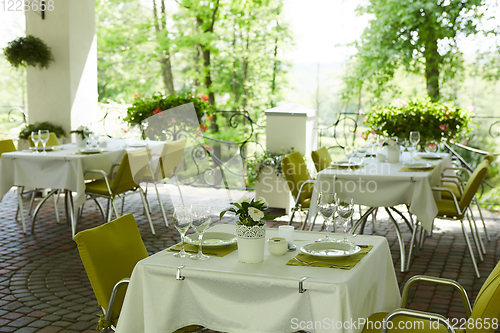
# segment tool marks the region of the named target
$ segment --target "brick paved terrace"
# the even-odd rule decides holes
[[[61,214],[61,224],[56,223],[52,204],[49,200],[39,213],[34,234],[22,235],[20,222],[15,221],[17,198],[13,189],[2,199],[0,211],[0,332],[94,332],[100,311],[71,235],[71,229]],[[485,242],[487,252],[483,262],[478,264],[482,277],[476,280],[459,223],[447,221],[436,221],[436,229],[432,237],[426,239],[425,245],[407,273],[400,273],[399,248],[393,226],[386,215],[379,213],[375,231],[369,222],[364,234],[375,234],[384,236],[388,239],[393,257],[396,274],[401,287],[410,276],[421,274],[456,279],[465,287],[472,302],[486,278],[500,257],[499,241],[500,215],[485,211],[486,222],[492,242]],[[165,227],[153,190],[149,195],[156,235],[152,235],[143,212],[139,194],[127,197],[124,211],[135,216],[145,244],[151,255],[179,241],[179,236],[173,226]],[[449,288],[420,284],[410,295],[409,307],[413,309],[435,312],[450,318],[465,318],[460,296]],[[203,202],[213,207],[213,223],[231,223],[231,216],[221,222],[216,216],[230,201],[227,190],[219,190],[182,187],[186,204]],[[102,223],[101,216],[94,203],[87,202],[78,230],[95,227]],[[160,188],[168,219],[172,220],[173,202],[179,202],[178,192],[171,186]],[[286,217],[268,223],[269,228],[285,223]],[[408,228],[402,226],[403,237],[407,242],[410,236]],[[233,200],[238,198],[244,193],[232,191]],[[63,200],[59,201],[59,211],[63,212]],[[29,195],[24,200],[25,210],[29,203]],[[169,189],[173,197],[167,194]]]

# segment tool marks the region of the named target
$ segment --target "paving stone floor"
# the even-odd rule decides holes
[[[28,233],[23,235],[20,223],[15,220],[17,199],[13,189],[0,202],[0,332],[62,332],[94,332],[100,311],[71,235],[71,230],[61,213],[61,224],[56,224],[52,203],[47,201],[38,214],[34,234],[28,227]],[[476,280],[459,224],[447,221],[437,221],[436,230],[431,238],[426,239],[424,248],[414,260],[408,273],[400,273],[399,250],[395,230],[387,215],[379,213],[375,231],[369,222],[364,234],[384,235],[389,241],[398,280],[401,287],[410,276],[422,274],[456,279],[465,287],[472,302],[487,276],[500,258],[500,215],[486,212],[486,221],[492,242],[484,242],[488,252],[479,267],[482,277]],[[146,247],[151,254],[161,250],[179,241],[179,237],[173,226],[165,227],[153,191],[149,195],[156,235],[152,235],[146,219],[142,212],[142,205],[138,194],[126,198],[125,213],[131,213],[135,216]],[[436,312],[450,318],[464,318],[465,314],[459,295],[448,288],[421,284],[411,293],[409,307],[413,309]],[[228,217],[221,222],[215,216],[230,203],[230,198],[237,199],[243,192],[186,187],[182,187],[185,204],[204,202],[213,206],[213,223],[229,223],[235,218]],[[78,227],[79,231],[101,224],[101,216],[94,203],[88,201]],[[180,202],[176,188],[166,186],[159,189],[170,221],[173,213],[173,205]],[[286,223],[286,216],[268,224],[271,228]],[[406,227],[402,226],[403,238],[408,241],[410,234]],[[30,201],[27,195],[24,199],[25,210]],[[62,213],[64,200],[60,200],[58,207]],[[32,219],[27,218],[29,226]]]

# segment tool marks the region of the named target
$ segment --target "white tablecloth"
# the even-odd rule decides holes
[[[0,195],[2,196],[6,194],[12,186],[22,186],[36,188],[66,189],[76,193],[76,204],[80,207],[85,201],[85,194],[84,171],[92,169],[99,169],[109,173],[113,164],[120,163],[122,158],[126,151],[122,148],[107,148],[105,152],[98,154],[85,155],[79,154],[75,154],[78,149],[75,145],[64,145],[62,150],[49,152],[46,154],[36,154],[30,151],[24,151],[4,153],[0,159]]]
[[[196,324],[225,332],[262,332],[291,332],[299,330],[312,321],[321,321],[321,327],[306,330],[313,332],[361,332],[361,326],[332,330],[329,324],[366,318],[374,312],[393,310],[399,306],[400,294],[387,241],[384,237],[360,235],[353,239],[359,244],[375,245],[373,249],[351,270],[329,268],[285,265],[298,252],[289,252],[282,256],[271,256],[266,249],[264,262],[257,264],[239,263],[237,250],[224,257],[213,257],[205,261],[176,258],[171,252],[163,251],[139,262],[133,272],[117,327],[117,333],[170,332],[187,325]],[[295,231],[295,243],[298,247],[325,236],[319,233]],[[217,225],[211,231],[235,233],[235,225]],[[175,280],[176,270],[179,265],[186,265],[182,272],[186,280]],[[305,276],[309,277],[304,283],[305,293],[298,293],[299,279]],[[267,229],[267,237],[277,236],[278,229]]]
[[[440,185],[441,174],[444,168],[451,166],[451,158],[449,154],[442,154],[443,160],[416,160],[415,162],[432,164],[437,166],[428,172],[398,172],[404,165],[400,163],[382,163],[372,158],[365,159],[366,165],[363,170],[350,172],[343,169],[325,169],[318,174],[311,201],[310,217],[315,216],[317,205],[318,188],[322,191],[334,191],[339,194],[351,196],[356,204],[360,204],[372,207],[389,207],[401,204],[410,204],[410,212],[416,215],[421,224],[426,230],[430,230],[433,221],[438,211],[431,188]],[[404,161],[408,161],[410,157],[408,153],[403,153]],[[335,178],[335,190],[333,184]]]

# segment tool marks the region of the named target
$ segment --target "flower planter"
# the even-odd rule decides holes
[[[285,180],[282,176],[277,176],[273,168],[266,166],[262,171],[255,185],[256,197],[261,197],[265,198],[269,205],[269,207],[280,208],[284,208],[288,215],[294,205],[294,202]]]
[[[262,262],[264,258],[265,238],[266,234],[266,228],[265,224],[261,225],[252,226],[250,227],[242,224],[236,223],[236,230],[238,242],[238,251],[239,261],[243,263],[250,263],[248,264],[258,263]]]

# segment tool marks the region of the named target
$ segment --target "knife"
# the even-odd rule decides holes
[[[216,253],[203,251],[203,254],[214,255],[218,256],[222,254]],[[181,250],[182,249],[172,248],[167,249],[170,251],[180,252]],[[198,253],[198,251],[192,250],[186,250],[185,248],[185,252],[192,253]]]

